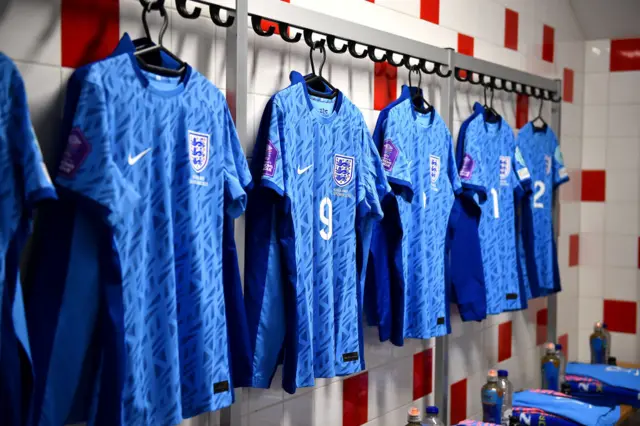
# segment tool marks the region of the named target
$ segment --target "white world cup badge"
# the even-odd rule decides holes
[[[430,175],[431,185],[434,189],[436,187],[436,183],[440,173],[440,156],[430,155],[429,159]]]
[[[354,157],[347,156],[336,154],[334,156],[334,164],[333,177],[335,182],[338,186],[343,187],[347,185],[352,181],[355,161]]]
[[[210,135],[192,131],[188,131],[189,153],[189,158],[192,169],[197,173],[202,172],[206,167],[208,163],[210,155],[209,156],[210,146]]]

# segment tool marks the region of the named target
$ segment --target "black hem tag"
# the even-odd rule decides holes
[[[213,384],[214,394],[216,394],[221,393],[230,391],[229,390],[229,382],[227,381],[221,381],[223,382],[218,382]]]
[[[343,362],[348,362],[357,361],[359,360],[359,356],[358,352],[351,352],[349,353],[344,353],[342,356]]]

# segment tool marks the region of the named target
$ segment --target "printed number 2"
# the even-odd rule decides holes
[[[544,203],[537,201],[544,195],[545,191],[545,184],[541,181],[535,181],[534,184],[535,192],[533,200],[533,204],[534,208],[544,208]]]
[[[491,188],[490,192],[493,198],[494,216],[497,220],[500,216],[499,209],[499,197],[498,192],[495,188]]]
[[[320,229],[320,235],[323,239],[328,241],[332,236],[332,203],[329,197],[326,197],[321,200],[319,210],[321,223],[327,228]]]

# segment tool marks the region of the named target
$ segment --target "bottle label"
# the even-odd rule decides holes
[[[559,368],[551,361],[545,362],[542,366],[542,385],[543,389],[551,390],[555,391],[559,391]]]
[[[501,424],[503,398],[497,390],[487,389],[482,391],[483,419],[484,422],[494,423]]]
[[[595,337],[590,340],[591,346],[591,356],[593,364],[605,364],[606,362],[605,358],[606,350],[606,343],[603,338],[599,337]]]

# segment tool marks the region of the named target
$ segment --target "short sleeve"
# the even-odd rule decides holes
[[[73,121],[72,129],[68,137],[67,144],[58,169],[57,182],[60,186],[94,202],[106,209],[109,222],[113,223],[126,212],[132,209],[138,201],[140,196],[125,179],[114,161],[113,154],[113,138],[110,130],[106,97],[102,86],[90,80],[86,80],[83,85]]]
[[[552,160],[553,178],[553,182],[554,188],[568,181],[569,177],[566,168],[565,168],[563,156],[559,146],[558,146],[556,141],[555,146],[554,155]]]
[[[41,200],[48,198],[55,198],[55,191],[42,156],[39,144],[31,123],[24,84],[16,69],[11,85],[11,113],[13,120],[10,128],[6,129],[11,142],[13,151],[20,169],[18,173],[22,175],[22,180],[24,187],[24,192],[23,196],[26,204],[31,206]]]
[[[272,189],[280,195],[285,194],[284,176],[283,145],[284,147],[283,132],[281,126],[281,110],[274,99],[272,107],[265,150],[261,181],[263,185]]]
[[[226,211],[232,218],[237,218],[245,211],[247,202],[247,195],[245,191],[251,184],[251,175],[231,116],[228,108],[224,104],[225,114],[225,128],[224,137],[225,147],[224,166]]]
[[[357,200],[361,216],[371,215],[379,221],[383,216],[381,201],[391,190],[386,178],[382,162],[375,145],[367,129],[364,127],[361,131],[362,144],[363,148],[362,159],[358,163],[359,175],[357,191]]]
[[[453,192],[456,194],[462,193],[462,186],[458,172],[452,139],[449,133],[448,140],[449,149],[448,158],[448,162],[447,166],[448,170],[448,176],[451,183]]]
[[[516,145],[515,147],[512,161],[517,181],[516,183],[526,192],[530,191],[531,185],[531,175],[527,165],[527,162],[524,157],[520,148]]]
[[[464,148],[461,153],[459,176],[461,183],[464,188],[472,191],[481,195],[486,194],[487,182],[486,171],[482,169],[482,159],[486,148],[485,141],[484,130],[479,127],[483,125],[483,120],[482,115],[477,115],[470,123],[458,143],[462,142]]]

